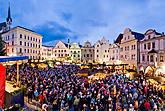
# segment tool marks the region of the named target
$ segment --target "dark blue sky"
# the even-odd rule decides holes
[[[147,30],[151,28],[155,29],[159,32],[165,31],[165,14],[164,12],[165,0],[10,0],[11,9],[11,13],[13,20],[13,26],[20,25],[33,30],[43,35],[43,40],[44,44],[49,45],[54,45],[55,41],[60,40],[67,41],[68,37],[71,39],[71,42],[77,42],[84,43],[87,39],[93,43],[100,39],[104,36],[112,42],[117,37],[119,33],[123,33],[124,28],[128,27],[135,31],[143,33]],[[6,19],[9,0],[0,0],[0,21],[4,21]]]

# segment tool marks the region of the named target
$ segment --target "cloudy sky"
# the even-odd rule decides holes
[[[19,25],[24,27],[29,28],[43,35],[43,41],[45,45],[53,45],[57,40],[61,40],[66,42],[69,37],[72,42],[78,42],[83,43],[87,40],[93,43],[100,39],[104,36],[111,42],[117,37],[119,33],[123,33],[124,28],[128,27],[133,30],[139,32],[144,33],[147,29],[152,28],[156,29],[159,33],[165,31],[165,11],[164,13],[165,0],[10,0],[11,9],[11,13],[13,20],[13,26]],[[0,21],[4,21],[6,19],[9,0],[0,0]]]

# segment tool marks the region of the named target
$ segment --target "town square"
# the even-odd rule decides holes
[[[0,111],[88,111],[165,111],[165,27],[164,23],[165,15],[163,11],[163,6],[165,5],[165,1],[161,0],[146,0],[142,1],[134,0],[98,0],[94,1],[82,0],[78,1],[74,0],[60,0],[62,1],[52,0],[47,1],[31,0],[27,1],[23,0],[14,1],[8,0],[2,0],[0,3],[0,28]]]

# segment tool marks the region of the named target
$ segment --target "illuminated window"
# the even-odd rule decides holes
[[[160,55],[160,62],[164,62],[164,58],[163,55]]]

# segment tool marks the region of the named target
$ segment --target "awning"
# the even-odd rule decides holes
[[[0,56],[0,62],[5,62],[14,61],[23,60],[27,60],[28,58],[28,56]]]

